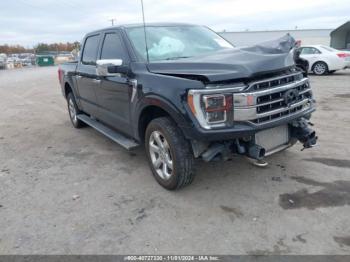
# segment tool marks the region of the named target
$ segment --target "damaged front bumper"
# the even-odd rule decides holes
[[[195,157],[201,157],[204,161],[221,160],[226,160],[232,157],[233,154],[244,155],[253,159],[260,160],[269,155],[276,153],[294,145],[298,141],[303,145],[302,150],[313,147],[316,145],[318,137],[316,136],[316,132],[310,128],[310,124],[306,118],[300,118],[288,124],[281,125],[276,127],[260,131],[251,136],[245,136],[240,138],[236,138],[231,140],[211,142],[201,142],[194,140],[192,144]]]

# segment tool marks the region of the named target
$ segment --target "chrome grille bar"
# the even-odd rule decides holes
[[[273,121],[277,121],[279,119],[308,109],[313,106],[312,92],[309,85],[308,79],[303,77],[301,73],[286,75],[275,78],[273,78],[257,81],[250,84],[247,88],[248,92],[234,94],[234,121],[248,121],[257,125]],[[285,97],[286,91],[294,89],[297,95],[291,104],[287,104]],[[255,87],[259,84],[259,88]]]

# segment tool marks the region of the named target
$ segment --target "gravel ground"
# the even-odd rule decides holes
[[[0,71],[0,254],[124,254],[131,253],[156,254],[350,254],[350,248],[350,78],[350,70],[337,72],[333,75],[322,77],[311,76],[311,81],[318,104],[318,111],[314,114],[313,121],[319,137],[319,147],[301,152],[300,144],[286,151],[268,158],[269,166],[263,169],[255,167],[243,158],[237,157],[228,162],[206,163],[199,162],[197,166],[197,177],[192,185],[178,192],[169,192],[161,188],[155,181],[150,172],[143,149],[128,152],[91,128],[77,130],[72,127],[68,117],[65,101],[61,95],[57,79],[57,67]]]

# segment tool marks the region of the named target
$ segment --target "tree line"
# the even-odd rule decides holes
[[[26,48],[20,45],[7,45],[9,44],[0,45],[0,53],[12,54],[17,53],[38,53],[50,51],[55,51],[59,52],[66,51],[72,52],[74,49],[78,49],[80,48],[80,44],[77,40],[76,42],[69,43],[71,42],[61,43],[54,43],[50,44],[44,43],[39,43],[32,48]]]

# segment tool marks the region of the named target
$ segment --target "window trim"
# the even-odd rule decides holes
[[[100,51],[99,49],[98,59],[103,59],[101,58],[103,49],[107,34],[116,34],[119,38],[121,45],[123,49],[122,51],[125,52],[125,56],[126,60],[124,58],[123,61],[123,65],[127,65],[129,64],[131,60],[129,52],[125,44],[122,36],[120,30],[115,30],[111,31],[105,31],[103,34],[103,36],[101,42]],[[121,57],[120,59],[122,59]]]
[[[90,37],[94,37],[97,36],[98,38],[97,51],[96,56],[96,60],[98,59],[100,46],[101,39],[101,35],[99,32],[98,34],[94,34],[86,36],[85,41],[84,39],[84,44],[81,54],[81,58],[80,60],[81,64],[91,66],[96,66],[96,61],[93,63],[88,63],[83,61],[84,57],[84,52],[86,47],[86,43],[87,41]]]

